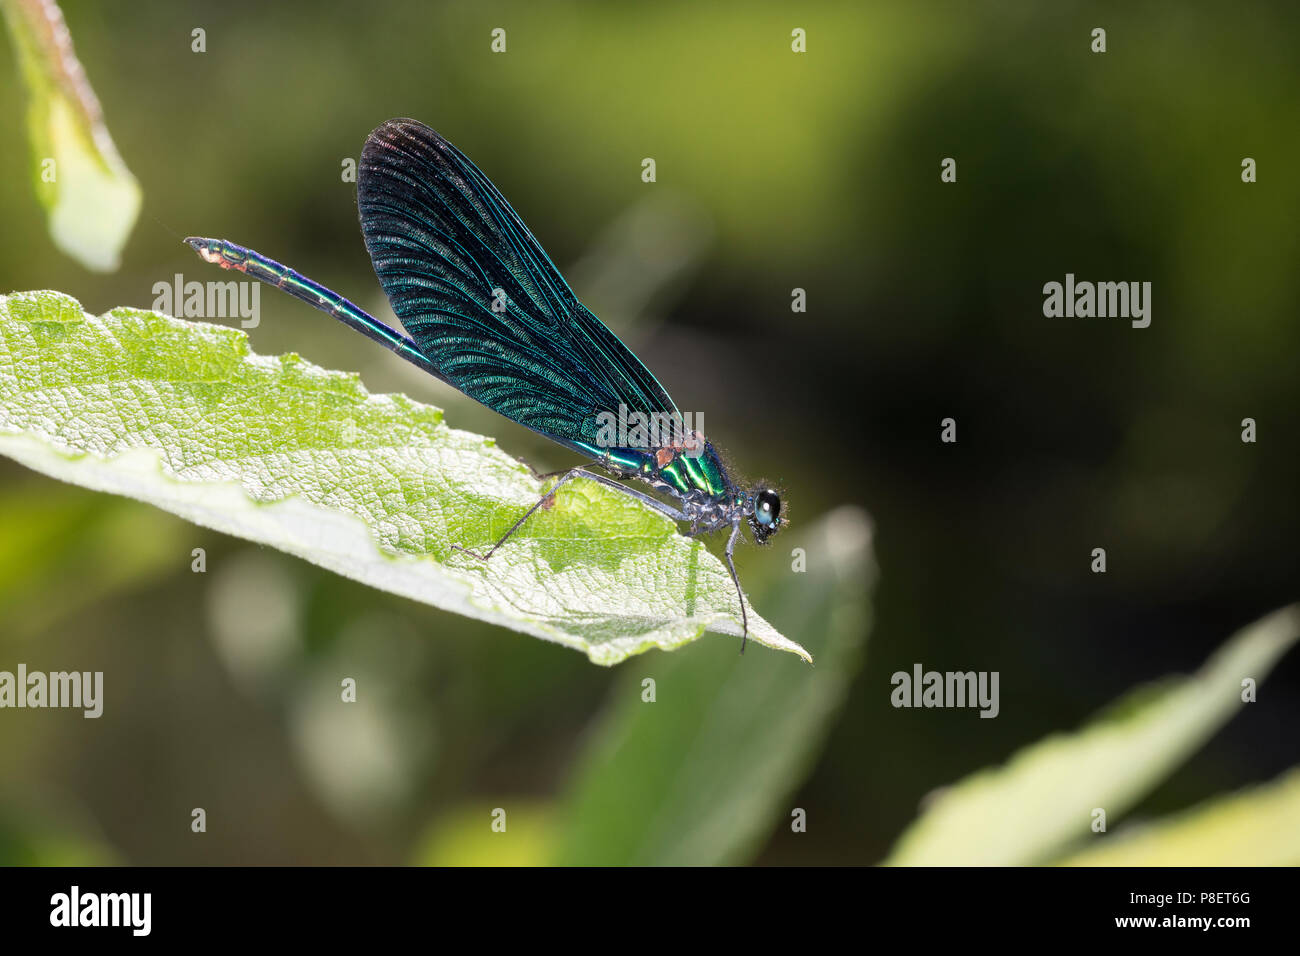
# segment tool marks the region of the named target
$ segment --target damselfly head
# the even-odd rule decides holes
[[[780,497],[773,489],[765,488],[756,492],[752,497],[753,509],[748,518],[756,543],[764,544],[768,538],[779,530],[782,524]]]

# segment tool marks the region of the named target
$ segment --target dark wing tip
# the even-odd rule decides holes
[[[362,154],[363,158],[379,149],[390,149],[405,141],[411,141],[438,146],[449,145],[445,139],[433,129],[420,121],[410,118],[400,117],[388,120],[375,129],[367,136]]]
[[[429,126],[412,118],[393,118],[382,124],[369,134],[362,149],[358,172],[358,199],[363,209],[391,191],[408,192],[408,186],[394,181],[394,172],[399,180],[415,173],[426,177],[431,169],[449,169],[460,165],[455,147]]]

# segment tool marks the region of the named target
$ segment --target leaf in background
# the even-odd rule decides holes
[[[100,106],[73,49],[70,35],[55,0],[0,0],[15,48],[28,96],[28,123],[35,191],[45,211],[54,245],[89,269],[110,272],[118,267],[121,251],[133,227],[141,205],[140,188],[117,152],[103,120]]]
[[[739,611],[730,575],[701,542],[680,536],[674,523],[627,496],[587,481],[566,485],[552,508],[539,511],[487,564],[452,549],[454,543],[479,547],[498,538],[541,494],[541,484],[489,439],[446,427],[439,410],[398,395],[370,395],[353,375],[321,369],[292,354],[274,358],[251,354],[244,332],[121,307],[100,318],[84,314],[76,301],[55,292],[0,296],[0,453],[60,480],[149,502],[201,525],[264,543],[378,588],[583,650],[594,663],[611,664],[654,647],[671,649],[693,641],[707,629],[740,635]],[[751,640],[808,657],[750,610]]]
[[[545,864],[550,841],[554,832],[552,810],[546,805],[518,799],[501,801],[506,805],[498,808],[482,804],[459,807],[445,814],[427,830],[414,848],[412,865],[447,867],[484,866],[540,866]],[[493,830],[494,812],[498,809],[505,811],[505,831]]]
[[[1171,818],[1119,832],[1114,838],[1063,861],[1064,865],[1095,866],[1300,866],[1300,768],[1294,768],[1276,781],[1216,799]]]
[[[565,804],[565,821],[556,860],[559,864],[703,865],[748,862],[777,825],[789,825],[791,808],[783,805],[811,768],[862,661],[868,623],[868,597],[874,577],[870,527],[864,512],[845,506],[788,542],[806,550],[807,572],[794,574],[785,564],[775,585],[764,593],[777,620],[806,639],[819,660],[816,668],[793,670],[778,657],[735,654],[734,646],[705,646],[671,658],[644,659],[626,668],[626,679],[614,691],[614,710],[580,763],[573,790]],[[642,702],[643,679],[654,678],[656,702]]]
[[[116,852],[108,843],[85,806],[64,792],[49,790],[38,781],[24,780],[18,787],[0,786],[0,866],[113,866],[121,863]]]
[[[1103,808],[1111,824],[1170,773],[1243,707],[1241,680],[1249,677],[1261,683],[1273,665],[1300,638],[1300,604],[1276,612],[1235,634],[1195,676],[1170,679],[1154,687],[1139,687],[1078,733],[1054,735],[1017,753],[1005,767],[981,771],[945,790],[899,840],[887,863],[894,865],[1021,865],[1042,863],[1084,839],[1105,837],[1091,832],[1092,809]]]
[[[57,495],[46,481],[34,482],[0,495],[4,547],[0,552],[0,641],[47,632],[68,616],[86,605],[104,601],[116,592],[155,580],[161,571],[185,568],[191,544],[185,540],[185,525],[159,512],[136,507],[133,503],[91,495],[78,489],[60,487]]]

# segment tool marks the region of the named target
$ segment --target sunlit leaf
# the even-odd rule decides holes
[[[685,538],[671,521],[625,495],[590,482],[572,481],[486,564],[453,549],[454,543],[479,548],[497,539],[541,496],[542,485],[489,439],[447,427],[439,410],[398,395],[370,395],[353,375],[321,369],[292,354],[270,358],[251,354],[244,332],[127,308],[91,317],[66,295],[42,291],[0,297],[0,453],[61,480],[146,501],[204,526],[270,545],[370,585],[582,650],[596,663],[610,664],[654,647],[671,649],[693,641],[706,630],[740,635],[739,606],[728,571],[699,540]],[[750,640],[808,657],[751,609]]]

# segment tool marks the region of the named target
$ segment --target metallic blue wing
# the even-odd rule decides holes
[[[670,397],[637,357],[593,314],[580,303],[533,235],[491,182],[461,152],[430,128],[412,119],[394,119],[370,134],[362,152],[358,181],[358,205],[364,239],[380,283],[408,334],[449,383],[489,408],[556,441],[588,454],[598,448],[599,412],[618,413],[620,403],[633,412],[679,414]]]

